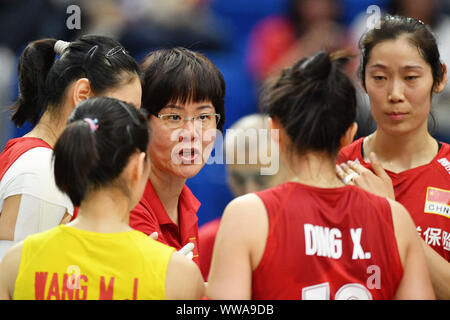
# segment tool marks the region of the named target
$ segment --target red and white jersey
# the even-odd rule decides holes
[[[44,148],[53,149],[44,140],[37,138],[29,137],[16,138],[8,141],[3,151],[0,155],[0,181],[5,174],[15,161],[26,152],[34,148],[42,147]]]
[[[56,207],[51,209],[45,206],[45,211],[52,211],[45,214],[40,213],[36,214],[46,221],[39,221],[40,227],[50,226],[54,227],[54,219],[58,220],[58,225],[61,220],[60,213],[64,214],[67,210],[68,214],[73,214],[73,206],[68,196],[60,191],[57,187],[54,178],[54,174],[52,162],[53,151],[50,145],[41,139],[33,137],[23,137],[9,140],[0,156],[0,212],[3,207],[3,201],[7,198],[16,195],[28,195],[33,197],[38,200],[49,204]],[[40,207],[42,203],[33,202],[25,205],[25,200],[20,206],[24,209],[18,211],[28,213],[35,209],[44,210],[44,207]],[[33,223],[27,218],[25,224],[22,228]],[[18,233],[17,227],[14,234]],[[52,217],[49,221],[46,217]]]
[[[264,254],[259,264],[253,273],[252,286],[252,299],[286,299],[393,299],[403,275],[403,271],[393,227],[390,205],[386,199],[376,196],[354,186],[326,189],[314,187],[292,182],[287,182],[274,188],[256,193],[265,204],[269,223],[269,231]]]
[[[409,212],[416,225],[418,233],[422,236],[426,243],[448,261],[450,261],[450,145],[446,143],[441,142],[439,151],[430,163],[398,173],[385,170],[392,180],[394,188],[396,200],[402,204]],[[364,138],[360,138],[348,146],[342,149],[338,157],[338,164],[350,160],[358,162],[368,169],[372,169],[370,163],[365,162],[362,153],[362,146]]]

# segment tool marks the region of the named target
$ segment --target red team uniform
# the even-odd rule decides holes
[[[422,236],[426,243],[448,261],[450,261],[450,145],[446,143],[440,142],[440,146],[437,156],[428,164],[398,173],[394,173],[390,171],[385,170],[392,180],[394,188],[396,201],[400,202],[409,212],[416,225],[418,233]],[[372,169],[370,164],[364,161],[362,146],[364,138],[360,138],[348,146],[342,149],[338,158],[338,163],[340,163],[352,160],[359,163],[368,169]]]
[[[151,182],[148,180],[143,196],[138,204],[130,213],[130,226],[135,229],[149,235],[154,232],[158,232],[158,241],[175,248],[179,250],[190,242],[194,244],[193,255],[193,261],[199,266],[198,243],[198,221],[197,212],[201,204],[185,184],[180,195],[178,207],[179,211],[179,224],[177,225],[170,219]]]
[[[206,223],[199,228],[199,255],[201,256],[200,263],[200,269],[205,281],[207,281],[210,269],[213,251],[215,241],[220,224],[221,218],[217,218]]]
[[[264,254],[258,266],[254,271],[252,277],[252,299],[290,300],[297,299],[393,299],[403,275],[403,270],[397,247],[390,206],[387,200],[353,186],[327,189],[314,187],[292,182],[287,182],[274,188],[255,193],[263,200],[268,215],[269,231]]]

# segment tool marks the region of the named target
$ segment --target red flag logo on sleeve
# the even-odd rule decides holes
[[[426,213],[442,215],[450,219],[450,190],[446,190],[440,189],[433,187],[428,187],[427,192],[424,212]]]

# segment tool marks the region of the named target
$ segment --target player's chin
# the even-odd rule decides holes
[[[186,179],[192,178],[198,174],[205,164],[206,163],[182,163],[177,165],[177,175]]]

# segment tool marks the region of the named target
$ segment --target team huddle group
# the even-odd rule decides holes
[[[371,135],[355,140],[357,104],[355,84],[343,69],[352,58],[344,51],[329,53],[324,51],[302,58],[265,84],[260,106],[267,116],[269,128],[278,132],[278,152],[288,173],[285,181],[273,187],[237,197],[226,206],[213,244],[212,259],[202,256],[202,240],[199,236],[197,213],[200,203],[185,184],[203,168],[210,154],[211,132],[222,131],[225,121],[225,80],[216,66],[202,54],[181,47],[150,52],[139,65],[116,40],[101,36],[85,35],[72,42],[45,38],[29,43],[21,55],[19,65],[19,96],[13,107],[12,122],[18,127],[29,121],[34,128],[24,136],[10,140],[0,156],[0,299],[37,300],[134,299],[254,299],[258,300],[333,299],[450,299],[450,144],[436,140],[429,132],[428,120],[434,95],[441,93],[447,82],[447,69],[440,57],[436,40],[428,26],[411,17],[383,16],[379,27],[368,30],[360,39],[361,60],[358,72],[361,84],[370,101],[371,114],[378,127]],[[201,273],[200,266],[206,265],[208,271]]]

